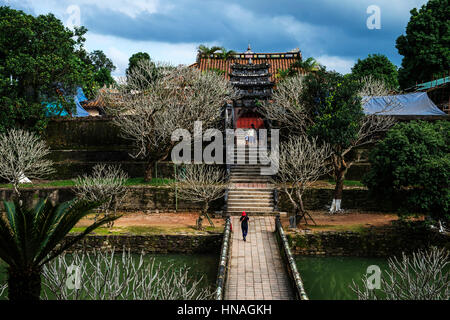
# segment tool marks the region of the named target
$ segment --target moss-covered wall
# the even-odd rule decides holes
[[[180,212],[199,211],[201,207],[199,203],[194,203],[175,198],[175,189],[171,186],[163,186],[159,187],[149,186],[132,186],[128,188],[128,193],[123,202],[119,208],[120,211],[128,211],[135,212],[139,211],[148,212],[172,212],[176,211]],[[48,198],[56,203],[70,200],[75,197],[74,193],[71,187],[46,187],[44,188],[29,188],[21,190],[24,199],[27,199],[27,205],[31,206],[36,203],[39,198]],[[214,201],[210,207],[210,212],[221,211],[225,200],[221,198]],[[0,200],[8,200],[12,199],[13,193],[12,189],[0,189]],[[0,207],[3,211],[3,204],[0,204]]]
[[[383,212],[396,211],[402,200],[400,198],[395,201],[386,201],[382,202],[371,196],[367,189],[343,189],[342,208],[347,209],[359,209],[367,211],[378,211]],[[304,205],[307,210],[322,210],[330,207],[333,196],[334,190],[322,188],[320,189],[310,189],[306,190],[303,199]],[[287,195],[283,192],[279,192],[279,211],[286,212],[292,212],[292,205]]]
[[[344,232],[333,231],[325,232],[318,232],[306,234],[302,233],[288,232],[286,236],[293,254],[298,255],[317,255],[340,256],[351,256],[384,257],[388,256],[399,255],[403,252],[407,253],[432,246],[445,247],[450,249],[450,237],[430,230],[424,227],[418,228],[392,227],[377,228],[374,227],[361,232],[352,232],[348,231]]]
[[[79,242],[70,248],[69,252],[80,250],[87,251],[95,249],[107,250],[110,249],[121,250],[124,248],[134,253],[216,253],[219,255],[222,239],[222,234],[186,235],[166,235],[148,235],[144,236],[130,235],[89,235]],[[70,235],[66,237],[67,241],[76,235]]]
[[[55,119],[50,121],[46,130],[45,139],[51,150],[50,159],[54,161],[56,172],[51,178],[56,179],[70,179],[84,173],[90,173],[94,165],[98,163],[103,163],[120,164],[130,177],[140,177],[144,175],[145,163],[138,159],[135,159],[129,155],[133,150],[131,141],[125,139],[120,136],[120,132],[118,128],[112,124],[111,118],[107,117],[87,117],[85,118],[63,119]],[[360,180],[363,175],[368,169],[368,165],[363,163],[351,167],[347,174],[347,180]],[[169,162],[165,161],[158,164],[158,171],[159,177],[169,178],[173,176],[173,165]]]

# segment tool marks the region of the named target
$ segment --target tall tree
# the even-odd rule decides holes
[[[356,162],[360,160],[360,153],[354,151],[361,146],[372,143],[377,139],[379,134],[390,128],[393,123],[393,118],[382,114],[394,106],[394,102],[390,103],[379,113],[371,115],[364,115],[362,105],[372,96],[388,95],[388,91],[382,82],[367,78],[357,81],[334,72],[327,72],[322,69],[316,73],[303,76],[290,77],[279,83],[271,101],[262,103],[262,111],[267,118],[275,121],[290,135],[308,134],[313,137],[318,137],[319,141],[331,146],[333,171],[336,184],[333,201],[331,207],[331,212],[339,211],[343,192],[343,183],[348,169]]]
[[[95,50],[89,54],[89,58],[91,62],[94,67],[94,79],[97,84],[101,87],[105,85],[110,85],[115,82],[111,74],[116,68],[113,63],[112,60],[107,57],[105,53],[101,50]]]
[[[136,67],[129,73],[127,86],[119,87],[119,102],[116,94],[106,92],[103,97],[108,104],[114,104],[118,106],[107,110],[118,116],[114,118],[114,122],[121,130],[123,136],[134,143],[136,152],[131,155],[143,159],[147,162],[145,177],[147,181],[151,179],[155,165],[158,161],[165,160],[170,154],[173,147],[177,142],[172,140],[172,135],[176,129],[184,129],[194,133],[194,121],[202,121],[203,130],[215,125],[220,118],[222,108],[226,100],[233,97],[234,90],[231,84],[223,77],[212,71],[202,72],[197,69],[187,67],[167,68],[157,67],[161,76],[153,81],[151,76],[155,68],[146,61],[140,61]]]
[[[398,88],[398,72],[397,68],[385,55],[379,54],[369,54],[369,56],[363,60],[359,59],[352,69],[352,76],[358,79],[370,76],[377,80],[382,80],[386,84],[387,88],[394,90]]]
[[[67,108],[71,108],[71,104],[63,99],[60,94],[69,95],[74,94],[77,86],[82,86],[84,90],[91,86],[92,79],[89,67],[82,59],[82,45],[84,41],[85,28],[79,28],[74,31],[69,30],[52,14],[42,15],[35,17],[2,5],[0,9],[0,131],[4,131],[8,128],[17,126],[28,127],[42,131],[46,124],[45,109],[41,103],[59,101]]]
[[[411,12],[411,17],[406,29],[406,35],[401,35],[396,42],[396,47],[399,53],[404,56],[401,67],[399,71],[399,78],[400,86],[404,89],[415,85],[416,82],[430,81],[434,77],[442,77],[444,73],[450,71],[450,26],[449,22],[450,12],[450,0],[429,0],[419,11],[415,7]]]
[[[397,201],[397,194],[407,191],[405,201],[400,203],[403,213],[418,212],[426,214],[438,221],[450,222],[450,124],[447,120],[431,123],[421,121],[417,122],[403,123],[398,124],[388,132],[385,138],[372,149],[370,156],[371,167],[369,173],[364,177],[364,182],[373,193],[383,201]]]
[[[127,79],[129,75],[132,72],[135,67],[137,67],[140,61],[146,61],[150,63],[151,61],[150,55],[148,53],[144,52],[139,52],[134,54],[129,58],[129,62],[128,67],[126,70]]]

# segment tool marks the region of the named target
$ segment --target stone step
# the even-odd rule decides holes
[[[256,194],[248,193],[242,192],[244,193],[236,192],[234,193],[228,193],[228,199],[248,199],[261,200],[272,199],[273,197],[273,193],[266,193]]]
[[[233,172],[253,172],[260,173],[262,168],[260,167],[248,166],[248,168],[242,167],[231,167],[230,169],[230,173]]]
[[[272,201],[260,202],[244,202],[233,200],[229,200],[227,205],[229,209],[230,208],[235,208],[233,207],[242,208],[250,207],[253,208],[257,207],[260,208],[273,208],[273,204]]]
[[[265,175],[261,175],[261,172],[254,171],[250,172],[238,171],[240,172],[231,172],[229,176],[232,177],[237,177],[241,178],[247,176],[251,178],[259,177],[269,179],[271,178],[271,176]]]
[[[230,178],[230,182],[235,182],[254,183],[258,183],[263,182],[261,183],[270,182],[270,178],[266,177],[268,176],[263,176],[257,175],[251,176],[245,175],[247,176],[231,176]]]
[[[245,184],[252,183],[261,184],[270,182],[271,181],[265,178],[255,178],[257,177],[251,178],[247,177],[241,178],[237,177],[233,177],[229,179],[229,182],[234,183],[241,183]]]
[[[273,193],[273,189],[270,187],[266,187],[268,188],[229,188],[228,191],[229,194],[237,193],[240,194],[271,194]]]
[[[259,193],[239,192],[234,192],[230,193],[229,191],[228,196],[230,198],[232,198],[237,199],[235,198],[244,199],[248,198],[251,199],[266,199],[274,197],[272,192],[263,193]]]

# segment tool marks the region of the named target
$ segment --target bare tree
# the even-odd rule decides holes
[[[202,72],[198,69],[182,66],[174,68],[162,68],[160,75],[156,80],[149,81],[148,79],[154,67],[143,61],[129,73],[127,86],[121,86],[117,89],[121,93],[112,95],[111,99],[117,106],[109,111],[116,115],[114,122],[121,130],[123,137],[132,141],[137,151],[131,155],[147,160],[145,179],[150,181],[156,162],[166,159],[169,155],[172,148],[176,142],[171,141],[171,135],[177,129],[185,129],[193,133],[194,121],[202,121],[203,128],[211,127],[220,120],[222,109],[226,100],[234,97],[234,90],[232,86],[224,77],[212,72]],[[105,99],[108,103],[108,95],[106,94]],[[121,97],[119,104],[117,97]]]
[[[202,300],[211,299],[214,291],[209,287],[205,287],[202,282],[203,277],[194,280],[189,273],[190,269],[186,266],[178,267],[171,265],[165,268],[160,264],[156,263],[154,258],[147,258],[142,252],[137,259],[130,251],[123,250],[122,254],[116,254],[113,249],[112,251],[75,252],[71,254],[63,254],[45,265],[42,270],[43,282],[42,299],[49,300],[53,299],[60,300]],[[7,288],[7,284],[0,286],[0,298],[2,287]]]
[[[380,289],[374,290],[370,281],[367,276],[363,278],[361,287],[353,280],[350,288],[356,293],[359,300],[450,300],[450,274],[448,270],[450,266],[449,253],[447,249],[434,247],[427,250],[421,250],[414,253],[409,257],[403,253],[401,260],[395,257],[388,260],[388,270],[381,276],[380,283]]]
[[[101,212],[106,216],[112,215],[117,216],[117,209],[127,195],[127,187],[125,186],[128,176],[119,166],[100,164],[98,164],[93,167],[92,175],[85,175],[77,177],[74,181],[75,185],[74,190],[77,197],[85,200],[102,203],[99,207],[100,212],[97,213],[95,218],[96,220]],[[114,221],[107,223],[108,228],[113,227]]]
[[[338,143],[334,144],[331,143],[333,152],[331,159],[336,185],[330,212],[336,212],[341,210],[341,203],[344,178],[349,168],[355,163],[362,161],[361,156],[361,147],[371,144],[378,140],[381,134],[391,128],[395,121],[393,117],[387,114],[398,106],[395,96],[389,96],[389,91],[382,81],[377,81],[370,77],[367,77],[360,80],[360,90],[357,94],[363,105],[374,96],[386,96],[386,103],[384,109],[372,114],[364,114],[356,124],[357,128],[357,133],[348,145],[343,146]],[[305,95],[302,93],[305,85],[305,76],[295,76],[287,79],[279,83],[274,93],[271,101],[262,102],[262,112],[269,119],[274,121],[283,129],[287,130],[288,134],[293,135],[305,134],[309,128],[315,124],[316,113],[312,111],[305,101]]]
[[[54,172],[52,165],[52,161],[46,158],[49,155],[50,151],[46,144],[38,136],[33,133],[19,129],[11,129],[0,135],[0,176],[8,181],[12,184],[17,197],[20,197],[19,186],[27,177],[31,179],[41,179],[46,177]]]
[[[208,214],[209,205],[212,201],[222,197],[227,186],[227,177],[224,171],[216,166],[205,164],[192,164],[184,166],[184,170],[179,170],[177,186],[180,198],[194,202],[198,202],[202,203],[202,208],[199,216],[197,220],[197,229],[202,229],[203,216],[207,218],[211,226],[215,226]]]
[[[308,187],[322,176],[330,171],[329,158],[332,153],[330,146],[326,144],[322,145],[318,144],[317,138],[313,138],[309,139],[305,136],[296,137],[292,136],[289,141],[282,143],[280,149],[278,174],[272,179],[287,195],[294,208],[294,214],[296,218],[296,222],[299,223],[303,217],[307,224],[306,214],[314,221],[304,208],[303,201],[303,194]]]

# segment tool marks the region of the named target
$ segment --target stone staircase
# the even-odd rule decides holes
[[[231,165],[230,172],[230,186],[228,190],[227,206],[226,215],[241,215],[243,210],[252,215],[270,215],[274,213],[274,206],[273,189],[270,176],[261,174],[261,168],[268,165],[258,164],[258,155],[255,147],[251,146],[242,147],[234,149],[234,165]]]

